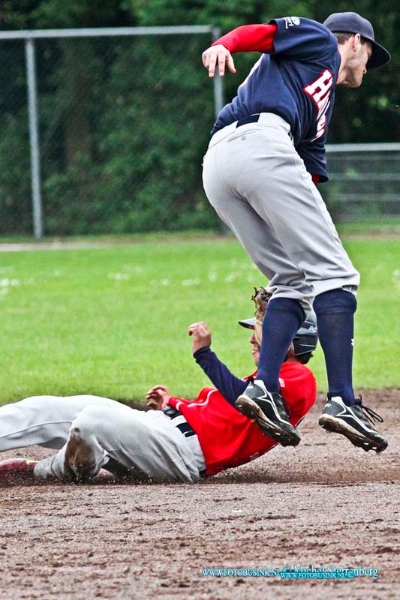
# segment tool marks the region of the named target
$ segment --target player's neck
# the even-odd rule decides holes
[[[350,49],[348,43],[348,39],[347,42],[343,44],[338,44],[338,50],[340,54],[341,58],[341,62],[340,66],[337,80],[336,85],[342,84],[346,81],[347,71],[347,64],[349,56]]]

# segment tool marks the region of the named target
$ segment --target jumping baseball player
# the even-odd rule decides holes
[[[84,481],[95,477],[102,467],[118,476],[141,481],[193,483],[226,469],[238,466],[262,455],[276,446],[277,442],[261,432],[258,426],[234,407],[235,400],[245,389],[249,379],[237,379],[211,350],[211,334],[204,321],[190,325],[188,332],[192,337],[192,355],[216,387],[203,388],[194,402],[171,396],[165,386],[156,385],[147,393],[148,405],[156,410],[143,411],[132,409],[113,400],[92,396],[78,396],[62,398],[49,396],[33,397],[0,408],[0,451],[38,445],[61,450],[53,456],[38,462],[24,459],[13,459],[0,463],[0,484],[51,479],[63,481]],[[301,421],[316,400],[316,382],[310,370],[305,366],[317,344],[316,319],[310,318],[299,330],[288,352],[280,372],[280,387],[294,427]],[[254,362],[258,365],[259,347],[253,330],[250,340]],[[243,326],[254,329],[255,318],[238,322]]]
[[[382,66],[390,60],[390,54],[376,41],[371,23],[354,12],[334,13],[322,24],[305,18],[291,17],[273,19],[267,24],[242,26],[223,36],[203,53],[203,63],[212,78],[217,71],[222,77],[227,69],[235,74],[233,52],[260,51],[261,56],[237,91],[237,96],[221,110],[212,130],[212,137],[204,159],[203,182],[208,199],[220,217],[232,230],[255,264],[269,281],[269,290],[272,294],[263,323],[263,340],[257,377],[237,399],[236,406],[242,413],[256,420],[261,428],[273,438],[295,446],[300,439],[285,410],[279,390],[279,373],[288,345],[313,304],[317,316],[319,335],[325,358],[329,390],[325,409],[318,422],[325,429],[343,434],[356,446],[381,452],[387,447],[387,440],[374,429],[372,420],[383,420],[355,398],[352,379],[354,317],[359,277],[343,247],[316,184],[327,180],[325,145],[334,102],[335,86],[359,87],[367,71]]]

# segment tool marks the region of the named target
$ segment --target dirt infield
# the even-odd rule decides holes
[[[300,427],[302,441],[298,448],[279,448],[251,464],[194,485],[116,485],[104,474],[92,485],[13,486],[0,488],[1,516],[0,545],[0,599],[121,600],[162,598],[199,599],[295,599],[307,596],[307,600],[328,599],[399,599],[400,595],[400,502],[400,389],[365,393],[366,404],[381,414],[385,421],[379,428],[389,437],[389,448],[379,456],[353,447],[348,441],[335,434],[329,434],[318,428],[317,421],[323,405],[321,400]],[[305,569],[322,565],[327,573],[341,568],[364,569],[364,575],[346,579],[305,579]],[[282,569],[287,565],[298,568],[298,579],[283,579],[277,575],[266,577],[267,569]],[[2,453],[1,459],[16,456],[43,457],[49,454],[41,448],[32,448],[27,451]],[[202,570],[209,568],[226,569],[224,576],[204,576]],[[253,575],[233,569],[258,569]]]

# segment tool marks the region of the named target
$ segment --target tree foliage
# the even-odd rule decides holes
[[[36,43],[40,101],[40,130],[45,223],[46,233],[64,234],[108,231],[123,232],[194,227],[218,227],[218,220],[206,201],[201,184],[201,163],[214,117],[213,110],[212,84],[201,64],[201,52],[210,44],[210,37],[149,36],[126,40],[122,38],[105,43],[103,39],[48,40]],[[299,15],[323,21],[333,9],[328,0],[225,0],[108,0],[70,0],[62,4],[56,0],[4,0],[0,9],[0,28],[4,30],[134,26],[211,25],[225,32],[241,24],[263,22],[278,16]],[[337,99],[329,136],[329,142],[379,142],[398,141],[400,134],[399,86],[400,42],[397,33],[400,23],[400,8],[390,0],[358,0],[354,10],[371,20],[378,40],[392,52],[392,60],[386,68],[368,74],[361,90],[337,90]],[[0,232],[29,232],[31,216],[25,69],[25,61],[22,43],[0,42],[1,127],[0,134]],[[230,99],[258,56],[242,54],[236,57],[237,75],[227,75],[224,81],[226,101]],[[348,0],[337,0],[334,11],[349,10]]]

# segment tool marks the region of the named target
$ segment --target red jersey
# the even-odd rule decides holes
[[[214,475],[223,470],[241,465],[261,456],[278,444],[276,441],[264,434],[252,420],[241,414],[234,406],[230,405],[216,388],[202,388],[196,400],[191,401],[175,397],[170,397],[168,405],[180,411],[197,435],[204,455],[206,466],[206,476]],[[308,367],[297,362],[284,362],[281,368],[280,375],[280,391],[290,410],[290,422],[295,426],[301,421],[315,402],[317,393],[316,381],[313,374]]]

